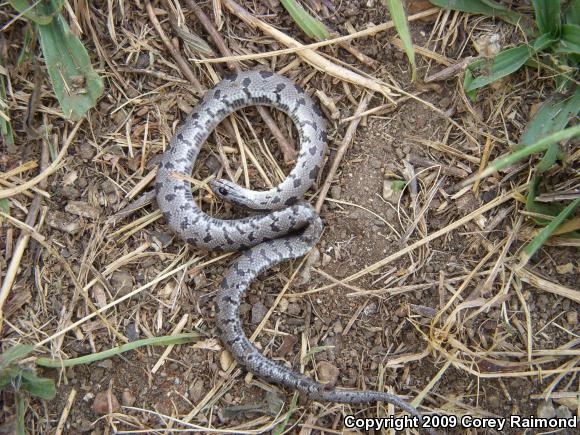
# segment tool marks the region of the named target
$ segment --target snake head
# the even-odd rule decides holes
[[[230,181],[222,179],[216,180],[215,179],[209,181],[210,188],[215,195],[225,201],[240,207],[251,208],[251,202],[244,195],[244,189],[236,184]]]

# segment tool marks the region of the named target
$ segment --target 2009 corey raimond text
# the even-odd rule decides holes
[[[578,421],[575,417],[569,418],[554,418],[550,419],[531,416],[513,415],[508,418],[481,417],[470,415],[459,416],[440,414],[423,415],[422,423],[417,416],[406,416],[399,417],[391,416],[380,418],[363,418],[350,415],[346,416],[344,422],[345,428],[355,428],[367,431],[373,429],[378,430],[391,428],[399,431],[405,429],[418,428],[422,427],[427,429],[462,428],[481,428],[501,430],[508,429],[563,429],[578,428]]]

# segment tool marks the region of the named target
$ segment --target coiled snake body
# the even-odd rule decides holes
[[[389,402],[414,415],[420,416],[416,409],[395,395],[376,391],[351,391],[328,388],[299,373],[275,363],[261,355],[244,334],[239,316],[240,299],[254,279],[261,273],[279,263],[305,255],[318,242],[323,226],[318,214],[307,204],[298,201],[313,183],[321,166],[326,146],[325,121],[312,99],[300,88],[286,78],[266,71],[248,71],[226,78],[209,91],[177,131],[162,158],[156,180],[157,202],[169,226],[184,240],[200,248],[210,250],[243,251],[230,267],[217,294],[217,326],[222,342],[238,362],[257,375],[299,391],[315,400],[348,403]],[[190,176],[200,148],[214,128],[227,116],[240,108],[254,105],[267,105],[278,109],[289,115],[295,124],[300,138],[300,150],[295,167],[279,186],[264,192],[250,191],[225,180],[211,181],[212,192],[228,201],[255,210],[268,210],[270,213],[237,220],[223,220],[212,218],[199,209],[194,201],[189,183],[171,174],[176,173]]]

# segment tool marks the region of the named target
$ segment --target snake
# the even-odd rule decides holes
[[[302,88],[286,77],[267,71],[252,70],[238,73],[225,78],[208,91],[175,132],[159,163],[155,184],[157,202],[167,224],[182,240],[198,248],[210,251],[242,251],[231,264],[215,296],[217,310],[216,325],[221,342],[238,363],[257,376],[298,391],[316,401],[356,404],[379,402],[390,403],[420,418],[417,409],[396,395],[385,392],[368,390],[344,390],[324,385],[296,371],[276,363],[262,355],[245,335],[239,313],[242,297],[252,282],[262,273],[280,263],[304,256],[315,246],[323,231],[323,223],[317,212],[301,198],[314,183],[323,164],[326,148],[326,121],[318,106]],[[242,108],[257,105],[267,106],[280,110],[291,118],[298,133],[300,145],[293,169],[280,184],[268,190],[259,191],[249,190],[225,179],[212,179],[208,186],[216,196],[237,206],[254,211],[253,215],[241,219],[225,220],[209,216],[195,204],[189,180],[195,161],[203,144],[214,129],[229,115]]]

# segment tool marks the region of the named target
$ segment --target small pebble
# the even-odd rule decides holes
[[[570,262],[565,264],[559,265],[556,266],[556,271],[560,274],[570,274],[574,272],[574,265]]]
[[[111,279],[111,284],[116,292],[117,292],[117,296],[123,296],[131,292],[133,288],[133,277],[129,272],[121,270],[113,272]]]
[[[341,198],[342,189],[340,185],[333,185],[330,190],[330,197],[337,200],[340,200]]]
[[[576,326],[578,323],[578,312],[576,311],[568,311],[566,314],[567,323],[570,325]]]
[[[261,301],[256,302],[258,303],[253,304],[251,314],[251,322],[252,324],[256,324],[262,321],[268,311],[268,310],[265,306]]]
[[[327,384],[330,386],[334,386],[337,382],[340,371],[337,367],[330,363],[325,361],[322,361],[317,364],[318,374],[318,378],[321,384]]]
[[[135,323],[130,323],[128,326],[127,324],[126,333],[127,336],[130,342],[135,341],[139,338],[139,334]]]
[[[383,186],[382,197],[387,201],[393,204],[397,204],[401,196],[402,191],[395,191],[393,188],[393,184],[395,180],[387,179],[383,181]]]
[[[292,335],[285,335],[282,340],[282,343],[278,349],[277,354],[280,357],[284,357],[290,353],[293,350],[294,346],[298,340],[296,336]]]
[[[85,160],[89,160],[93,158],[94,157],[96,153],[95,148],[88,143],[86,142],[82,142],[79,147],[79,154],[81,158]]]
[[[106,305],[107,303],[107,295],[104,288],[100,283],[96,283],[93,287],[92,290],[93,296],[96,302],[96,305],[100,308]]]
[[[116,412],[120,410],[120,406],[118,401],[114,394],[110,394],[111,401],[110,399],[111,405],[109,409],[109,396],[108,391],[102,391],[96,394],[93,404],[93,408],[97,414],[104,415],[110,412]]]
[[[79,198],[80,197],[80,193],[75,187],[68,185],[64,185],[61,191],[62,196],[68,199],[74,200]]]
[[[222,371],[226,371],[230,366],[234,360],[230,352],[226,350],[225,350],[220,353],[220,366],[222,370]]]
[[[81,229],[81,224],[77,218],[74,218],[68,214],[58,211],[52,211],[47,213],[46,221],[49,226],[58,230],[69,234],[73,234],[77,232]]]
[[[210,173],[215,173],[219,171],[222,167],[222,165],[218,158],[213,155],[210,155],[206,160],[204,163],[207,168],[209,169]]]
[[[86,202],[82,201],[69,201],[67,205],[65,206],[65,210],[67,213],[91,219],[97,219],[100,215],[100,211],[98,208],[91,205]]]
[[[568,419],[572,417],[572,414],[569,408],[563,405],[560,405],[556,410],[556,417],[560,418],[564,418]]]
[[[89,432],[93,430],[93,426],[91,422],[87,419],[85,418],[81,418],[80,422],[77,426],[78,430],[82,433],[84,433]]]
[[[103,191],[103,192],[107,194],[114,193],[116,192],[116,188],[115,183],[109,180],[105,180],[105,181],[101,183],[101,188]]]
[[[320,253],[318,249],[313,249],[308,257],[300,274],[299,282],[303,285],[309,283],[311,278],[311,271],[313,266],[317,263],[320,258]]]
[[[287,311],[289,304],[289,302],[287,298],[281,298],[279,303],[278,306],[279,311],[283,313]]]
[[[297,303],[290,303],[289,302],[287,311],[289,315],[295,316],[299,316],[301,311],[300,305]]]
[[[98,367],[101,367],[107,370],[111,370],[113,367],[113,363],[111,359],[104,359],[106,360],[99,361],[97,364]]]
[[[194,403],[196,403],[200,401],[203,397],[206,391],[205,385],[202,379],[196,379],[192,385],[189,389],[189,399]]]
[[[322,256],[322,267],[326,267],[332,261],[332,257],[329,255],[325,253],[323,253]]]
[[[77,182],[77,186],[82,189],[84,189],[88,184],[88,180],[86,178],[82,177],[83,178],[79,178]]]
[[[131,406],[135,403],[136,399],[132,392],[129,389],[125,388],[122,394],[122,402],[123,406]]]
[[[363,308],[363,314],[366,316],[368,316],[376,314],[378,310],[377,304],[373,302],[372,302],[368,304]]]
[[[553,404],[551,400],[546,400],[548,401],[541,401],[538,406],[537,411],[537,417],[550,419],[555,417],[556,416],[556,412]]]

